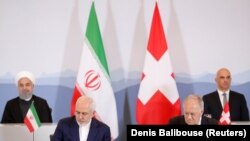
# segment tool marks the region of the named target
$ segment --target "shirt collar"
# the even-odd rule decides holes
[[[229,95],[229,91],[231,90],[228,90],[224,92],[218,89],[217,91],[220,96],[225,93],[228,95]]]
[[[85,127],[89,128],[90,126],[90,124],[92,120],[91,118],[89,122],[85,124],[80,124],[77,120],[77,124],[80,126],[78,127]]]
[[[201,125],[202,116],[201,115],[198,125]]]

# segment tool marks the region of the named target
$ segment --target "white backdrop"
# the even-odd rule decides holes
[[[40,96],[46,98],[53,110],[53,119],[55,123],[61,118],[69,115],[69,105],[71,98],[80,59],[82,45],[91,4],[91,0],[0,0],[0,116],[1,118],[6,101],[18,95],[13,80],[16,73],[22,70],[28,70],[34,73],[37,77],[38,81],[35,93]],[[233,78],[233,88],[243,93],[247,97],[248,105],[250,101],[250,63],[249,59],[250,45],[250,0],[158,0],[159,8],[170,51],[171,58],[176,77],[181,98],[190,93],[198,93],[202,95],[215,89],[213,77],[218,68],[223,67],[227,67],[231,70]],[[103,39],[110,71],[113,87],[116,93],[116,98],[119,103],[118,108],[121,138],[124,138],[124,132],[126,123],[134,123],[135,105],[135,101],[136,97],[145,55],[155,1],[153,0],[95,0],[95,6]],[[207,86],[205,87],[200,87],[201,84]],[[187,87],[182,84],[189,84]],[[125,115],[130,117],[128,120]]]
[[[85,30],[89,12],[91,0],[38,0],[34,1],[30,0],[0,0],[0,41],[1,53],[0,60],[1,65],[0,74],[1,76],[8,72],[15,75],[18,71],[26,68],[32,71],[38,76],[44,72],[48,73],[59,72],[66,69],[77,70],[82,40]],[[158,0],[163,24],[169,45],[173,64],[176,73],[183,72],[198,74],[204,72],[210,72],[214,73],[217,68],[223,66],[229,66],[233,72],[237,73],[248,70],[250,65],[247,62],[250,33],[250,29],[249,25],[250,21],[249,11],[250,4],[249,0],[191,0]],[[141,68],[136,65],[131,68],[129,67],[134,58],[132,55],[134,51],[142,58],[147,44],[148,35],[150,28],[155,0],[95,0],[96,9],[101,31],[103,36],[108,56],[113,56],[109,48],[114,48],[120,55],[117,60],[109,58],[110,70],[123,69],[127,72],[134,71],[141,71]],[[33,64],[37,64],[35,68]],[[69,50],[71,52],[64,52]],[[127,73],[125,73],[127,79]]]

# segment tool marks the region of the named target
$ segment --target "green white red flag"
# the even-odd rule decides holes
[[[28,128],[30,132],[33,132],[38,129],[41,125],[41,123],[37,113],[33,102],[32,103],[24,119],[24,122]]]
[[[75,111],[75,104],[78,98],[83,95],[87,95],[93,98],[96,104],[96,113],[95,117],[99,120],[105,123],[110,127],[111,131],[112,138],[114,139],[118,137],[118,122],[117,113],[116,102],[109,75],[109,71],[105,53],[104,49],[98,21],[95,9],[94,2],[92,4],[89,16],[85,37],[82,52],[80,64],[77,77],[77,81],[75,86],[71,103],[71,115],[73,115]]]

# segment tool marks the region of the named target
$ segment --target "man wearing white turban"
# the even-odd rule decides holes
[[[17,97],[8,101],[5,107],[1,123],[24,123],[24,119],[31,104],[33,102],[40,120],[43,123],[51,123],[52,121],[51,110],[46,100],[33,94],[33,91],[35,83],[35,78],[33,74],[27,71],[22,71],[17,74],[16,79],[15,79],[19,94],[19,97]]]

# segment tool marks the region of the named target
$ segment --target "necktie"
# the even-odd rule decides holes
[[[223,108],[227,102],[226,92],[225,94],[224,92],[223,97]]]

